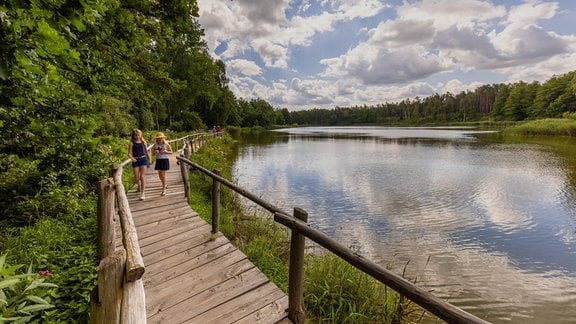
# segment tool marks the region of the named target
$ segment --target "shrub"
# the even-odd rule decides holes
[[[51,290],[50,294],[54,308],[45,312],[44,317],[48,322],[57,323],[86,322],[88,318],[90,293],[96,283],[96,269],[97,263],[95,230],[96,226],[95,217],[68,218],[59,220],[46,218],[40,221],[33,226],[19,229],[13,229],[7,232],[5,247],[9,254],[11,260],[16,260],[20,263],[30,263],[38,269],[51,269],[51,282],[59,286]]]
[[[26,273],[20,274],[16,272],[23,266],[8,266],[6,263],[6,253],[0,257],[0,322],[13,322],[20,323],[35,322],[39,323],[44,311],[55,307],[50,304],[50,291],[58,286],[51,283],[45,282],[47,276],[52,275],[48,270],[44,270],[39,273],[34,273],[31,265],[28,269]]]

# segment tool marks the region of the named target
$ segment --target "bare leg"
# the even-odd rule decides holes
[[[158,172],[160,180],[162,184],[162,196],[166,194],[166,171],[162,170],[158,170],[160,171]]]
[[[139,169],[139,173],[140,193],[140,200],[144,200],[145,196],[144,194],[146,185],[146,176],[147,166],[140,166]]]
[[[134,167],[133,170],[134,176],[134,180],[135,184],[137,187],[138,192],[141,192],[140,175],[140,168],[138,167]]]

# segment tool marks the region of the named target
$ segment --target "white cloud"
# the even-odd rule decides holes
[[[470,27],[479,23],[499,18],[504,16],[506,12],[505,7],[501,5],[492,5],[490,2],[477,0],[460,0],[456,1],[450,0],[423,0],[415,2],[409,1],[404,1],[403,5],[397,8],[397,13],[400,19],[416,21],[425,20],[429,20],[433,21],[434,28],[438,30],[446,29],[453,26],[462,27]]]
[[[266,66],[270,67],[287,68],[288,52],[287,46],[285,47],[266,39],[257,39],[252,42],[253,46],[252,45],[253,49],[259,53]]]
[[[351,77],[360,81],[364,84],[370,85],[375,84],[382,84],[403,83],[423,78],[445,69],[443,62],[438,56],[429,52],[423,47],[407,47],[394,51],[390,51],[364,43],[336,59],[328,59],[319,61],[323,64],[327,65],[325,76],[346,78]]]
[[[515,24],[522,26],[536,24],[540,20],[553,18],[558,10],[559,7],[557,2],[545,2],[538,0],[527,0],[526,2],[517,6],[513,6],[510,10],[508,17],[505,23],[514,25]]]
[[[445,84],[438,93],[444,93],[449,92],[454,95],[467,90],[470,89],[478,87],[482,85],[482,83],[476,82],[474,82],[470,84],[465,84],[461,81],[457,79],[452,79]]]
[[[401,4],[394,7],[381,0],[324,0],[320,1],[266,0],[245,1],[215,0],[199,0],[200,22],[206,33],[205,39],[212,51],[220,46],[219,58],[225,60],[230,78],[230,88],[240,97],[247,98],[256,97],[268,100],[274,106],[295,108],[323,106],[329,108],[337,105],[374,104],[430,95],[447,91],[455,93],[495,81],[488,79],[469,80],[474,76],[497,76],[501,79],[545,80],[555,74],[566,73],[575,67],[576,33],[567,27],[562,34],[543,22],[554,21],[562,12],[562,19],[572,16],[576,20],[575,6],[568,0],[525,0],[514,5],[504,0],[425,0],[415,1],[403,0]],[[298,55],[299,61],[295,61],[295,54],[306,52],[307,56]],[[309,73],[310,66],[316,66],[312,69],[321,73]],[[463,81],[461,73],[467,73],[467,81]]]
[[[432,20],[422,20],[418,21],[410,20],[390,20],[382,22],[375,28],[369,31],[370,42],[376,45],[386,48],[399,48],[413,44],[428,43],[433,39],[435,33]]]
[[[548,60],[522,68],[512,68],[505,71],[509,74],[507,82],[516,82],[522,80],[536,80],[543,81],[548,79],[553,75],[560,75],[568,72],[567,67],[571,72],[576,66],[576,51],[563,56],[556,56]]]
[[[242,74],[248,76],[262,75],[262,70],[255,62],[243,59],[235,59],[228,62],[228,68],[232,71],[236,72],[238,74]]]
[[[337,9],[337,11],[344,20],[350,20],[358,18],[365,18],[374,16],[377,13],[388,6],[381,1],[377,0],[341,0]]]

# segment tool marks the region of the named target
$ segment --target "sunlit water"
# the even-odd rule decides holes
[[[242,146],[234,170],[234,179],[242,187],[289,212],[296,206],[308,211],[310,225],[384,266],[393,265],[394,272],[401,273],[406,268],[406,276],[440,297],[488,321],[496,323],[576,323],[576,212],[575,189],[570,185],[565,165],[561,158],[537,145],[487,142],[472,136],[474,130],[364,127],[298,128],[276,133],[276,139],[265,144],[250,144]]]

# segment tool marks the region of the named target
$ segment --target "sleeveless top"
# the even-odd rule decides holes
[[[169,159],[169,154],[163,153],[161,153],[156,155],[156,159]],[[155,150],[159,149],[163,149],[164,147],[164,145],[158,144],[154,144],[154,148],[153,149]]]
[[[136,143],[138,142],[133,142],[132,151],[132,156],[135,158],[139,158],[145,156],[146,156],[146,146],[144,142]]]

